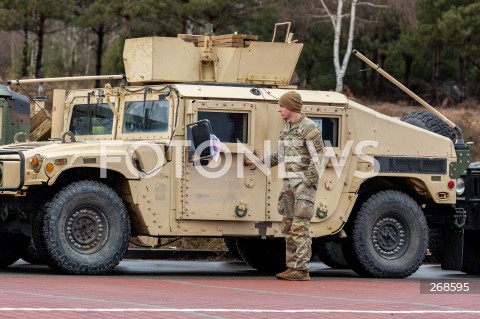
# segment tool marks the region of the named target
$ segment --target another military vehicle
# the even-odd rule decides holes
[[[30,139],[30,104],[28,98],[23,95],[17,93],[10,90],[5,85],[0,85],[0,143],[1,145],[13,143],[15,141],[25,141]],[[17,134],[22,133],[24,134]]]
[[[293,40],[290,32],[284,42],[262,42],[249,35],[154,37],[128,39],[123,50],[127,83],[101,88],[65,91],[54,90],[51,140],[47,142],[30,142],[7,145],[0,150],[1,266],[8,266],[16,260],[32,236],[38,250],[52,269],[69,274],[101,274],[115,268],[126,252],[130,237],[136,235],[169,237],[184,236],[233,238],[241,256],[250,266],[263,271],[276,272],[285,268],[285,248],[280,229],[281,216],[277,212],[277,199],[283,183],[282,166],[269,171],[257,159],[279,149],[278,136],[283,124],[278,112],[277,100],[282,94],[296,88],[289,83],[303,46]],[[424,261],[430,229],[441,229],[450,240],[444,250],[444,268],[457,269],[462,265],[457,252],[461,239],[456,223],[461,212],[455,209],[455,181],[469,163],[464,144],[374,111],[336,92],[296,90],[302,95],[305,113],[319,125],[326,143],[325,161],[316,163],[321,177],[315,203],[315,216],[312,221],[312,237],[342,238],[342,249],[349,266],[362,276],[373,277],[402,278],[413,274]],[[13,85],[35,81],[47,83],[56,79],[12,80]]]
[[[464,233],[463,258],[462,271],[463,271],[469,274],[480,275],[480,244],[479,240],[480,232],[480,162],[470,163],[464,174],[457,179],[457,207],[466,211],[465,218],[459,226],[460,227],[464,228]]]

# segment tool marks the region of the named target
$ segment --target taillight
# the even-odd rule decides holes
[[[452,180],[450,180],[447,185],[450,190],[454,188],[455,186],[455,182]]]

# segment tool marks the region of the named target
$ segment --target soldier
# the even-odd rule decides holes
[[[311,244],[310,221],[314,213],[314,202],[319,176],[313,160],[322,161],[324,143],[320,132],[315,123],[302,113],[302,98],[296,91],[290,91],[281,96],[278,103],[279,107],[278,111],[284,120],[285,124],[280,134],[280,142],[284,144],[283,153],[281,146],[278,153],[270,154],[270,167],[276,166],[280,161],[285,163],[286,175],[283,188],[279,196],[278,211],[283,216],[282,223],[282,232],[285,236],[286,248],[286,260],[287,270],[275,276],[279,279],[302,281],[310,280],[309,271],[309,266],[312,253]]]

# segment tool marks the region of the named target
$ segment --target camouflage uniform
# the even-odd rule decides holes
[[[304,115],[294,124],[287,121],[280,134],[280,139],[284,146],[284,153],[281,145],[278,153],[272,154],[270,158],[270,166],[276,166],[280,162],[285,162],[285,167],[288,178],[284,178],[284,185],[279,197],[278,210],[279,214],[283,215],[282,224],[282,229],[286,242],[286,263],[288,268],[299,270],[308,270],[312,253],[311,244],[310,221],[314,214],[314,200],[319,177],[307,143],[311,143],[310,149],[318,154],[318,160],[322,162],[324,145],[321,134],[315,123]]]

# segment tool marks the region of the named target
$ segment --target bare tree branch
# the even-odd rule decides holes
[[[325,0],[320,0],[320,2],[322,5],[327,14],[331,21],[335,30],[336,27],[336,23],[335,19],[331,13],[330,12],[324,1]]]
[[[362,5],[378,8],[390,8],[390,6],[386,5],[380,5],[368,2],[361,2],[357,3],[358,6]]]

